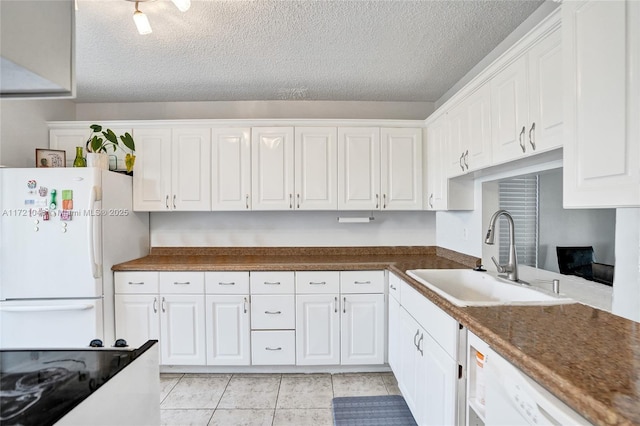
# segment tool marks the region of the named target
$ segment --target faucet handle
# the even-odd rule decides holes
[[[500,273],[504,273],[506,272],[506,268],[498,263],[498,261],[492,256],[491,258],[497,269],[497,272]]]

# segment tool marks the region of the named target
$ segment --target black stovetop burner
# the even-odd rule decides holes
[[[0,350],[0,425],[33,425],[44,426],[54,424],[108,380],[130,363],[141,353],[147,349],[145,345],[137,350],[97,349],[63,350]]]

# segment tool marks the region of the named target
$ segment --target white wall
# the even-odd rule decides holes
[[[374,220],[369,223],[338,223],[337,216],[366,217],[372,212],[254,212],[210,212],[151,213],[151,246],[213,246],[222,247],[245,246],[250,247],[299,246],[435,246],[435,215],[431,212],[373,212]]]
[[[434,111],[434,102],[383,102],[337,101],[237,101],[221,102],[170,102],[148,103],[78,103],[76,109],[77,120],[101,120],[208,119],[247,119],[277,118],[292,119],[305,118],[314,119],[318,118],[363,119],[414,119],[423,120]]]
[[[562,209],[562,170],[553,170],[555,171],[540,174],[539,189],[539,268],[559,273],[555,246],[593,246],[597,262],[613,265],[615,261],[615,243],[616,209]]]
[[[0,102],[0,165],[12,167],[35,167],[35,148],[49,148],[49,135],[46,121],[62,120],[75,120],[75,104],[69,100],[31,100],[17,99],[13,100],[3,99]]]

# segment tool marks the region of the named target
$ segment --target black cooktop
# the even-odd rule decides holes
[[[52,425],[153,345],[157,341],[149,341],[138,349],[129,350],[123,349],[36,350],[0,350],[0,425]]]

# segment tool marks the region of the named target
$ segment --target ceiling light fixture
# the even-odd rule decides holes
[[[141,2],[152,1],[154,0],[127,0],[130,1],[135,2],[135,8],[133,16],[133,19],[139,33],[139,34],[143,35],[151,33],[152,31],[149,21],[146,15],[141,11],[139,9],[138,4]],[[190,8],[191,4],[191,0],[172,0],[175,6],[182,12],[186,12]]]
[[[138,9],[138,0],[135,3],[135,10],[133,15],[133,19],[139,33],[139,34],[143,35],[151,33],[152,31],[149,21],[146,15]]]

